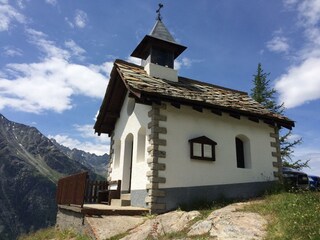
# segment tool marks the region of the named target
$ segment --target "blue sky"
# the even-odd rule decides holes
[[[105,92],[113,62],[117,58],[137,62],[129,56],[143,37],[150,32],[155,22],[158,1],[132,0],[128,1],[110,0],[81,1],[67,0],[45,0],[41,1],[23,0],[0,0],[0,112],[11,120],[34,126],[46,135],[55,138],[63,144],[99,154],[107,152],[109,148],[109,140],[106,135],[98,137],[93,134],[94,120]],[[295,149],[295,159],[311,160],[307,172],[320,175],[320,26],[320,0],[301,1],[297,0],[201,0],[194,1],[178,0],[173,1],[163,0],[164,7],[162,11],[163,21],[176,40],[189,48],[177,59],[176,66],[179,71],[179,75],[231,88],[249,92],[252,87],[252,78],[260,61],[265,72],[270,72],[269,77],[273,87],[279,92],[278,101],[285,103],[287,116],[296,121],[292,139],[303,137],[303,143]]]

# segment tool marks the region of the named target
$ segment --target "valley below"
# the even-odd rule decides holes
[[[57,181],[61,177],[79,172],[88,171],[91,179],[101,179],[106,176],[106,168],[108,161],[108,155],[99,156],[76,149],[70,149],[58,144],[54,139],[49,139],[34,127],[10,121],[0,114],[0,240],[15,239],[21,234],[35,231],[55,224],[57,209],[55,198]]]

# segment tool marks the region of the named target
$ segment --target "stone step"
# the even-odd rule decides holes
[[[111,206],[129,206],[131,205],[131,201],[130,200],[116,199],[112,199],[111,202]]]
[[[131,194],[129,193],[125,194],[121,194],[121,199],[126,200],[131,200]]]

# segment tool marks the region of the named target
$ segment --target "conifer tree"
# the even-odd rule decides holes
[[[283,103],[279,105],[276,102],[276,90],[270,86],[270,81],[268,77],[271,73],[265,73],[262,68],[261,63],[258,64],[257,72],[254,76],[253,82],[254,86],[251,90],[250,96],[259,103],[271,111],[278,114],[283,114],[285,109]],[[281,157],[283,166],[291,167],[297,169],[301,169],[305,167],[309,167],[308,164],[309,160],[305,161],[301,160],[293,161],[292,159],[292,155],[294,151],[293,148],[302,143],[302,138],[297,139],[292,141],[290,141],[292,134],[291,130],[285,133],[284,134],[282,129],[280,135],[280,141]]]

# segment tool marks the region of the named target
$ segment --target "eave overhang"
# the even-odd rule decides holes
[[[283,127],[291,130],[295,125],[294,121],[288,120],[284,120],[264,115],[236,109],[215,105],[210,103],[202,102],[195,101],[183,98],[179,98],[168,96],[164,96],[160,94],[156,93],[145,92],[141,92],[140,100],[144,100],[145,104],[152,104],[153,102],[159,104],[163,101],[171,103],[173,105],[183,105],[192,107],[195,109],[201,109],[201,108],[210,110],[214,112],[223,112],[231,115],[238,116],[242,116],[247,117],[253,121],[257,120],[261,120],[270,125],[278,127]]]
[[[161,101],[170,103],[174,106],[178,106],[183,105],[190,106],[196,110],[201,111],[204,109],[210,110],[214,113],[221,115],[221,113],[226,113],[236,118],[240,119],[240,116],[248,117],[248,119],[257,122],[260,120],[270,125],[278,128],[283,127],[291,130],[295,125],[294,121],[284,117],[283,119],[275,117],[234,108],[218,105],[203,101],[199,101],[185,98],[182,94],[181,97],[167,95],[156,92],[149,92],[138,89],[128,83],[126,77],[121,72],[117,64],[125,64],[130,67],[133,67],[139,71],[144,71],[142,67],[119,60],[116,60],[111,73],[110,79],[96,122],[94,126],[95,132],[99,134],[104,133],[111,135],[115,127],[116,121],[120,117],[120,113],[125,97],[129,91],[129,96],[135,98],[137,102],[144,104],[151,105],[152,103],[161,104]]]
[[[135,57],[146,60],[149,54],[150,54],[150,50],[151,46],[163,49],[168,50],[174,53],[174,59],[176,59],[187,47],[184,46],[176,43],[167,41],[148,35],[147,34],[131,54],[132,57]]]
[[[94,126],[95,132],[99,135],[102,133],[106,133],[110,136],[115,126],[116,121],[120,116],[120,111],[126,95],[127,93],[127,88],[119,75],[117,70],[115,66],[114,66],[111,73],[109,83],[102,103],[99,112],[96,122]]]

